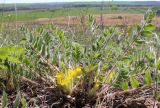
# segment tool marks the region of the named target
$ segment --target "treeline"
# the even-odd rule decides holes
[[[65,2],[61,3],[42,3],[26,4],[17,4],[17,10],[35,10],[42,9],[49,10],[53,10],[65,8],[78,8],[89,7],[87,8],[94,7],[101,7],[102,5],[102,3],[100,2],[76,2],[68,3]],[[110,6],[123,7],[141,7],[145,6],[150,7],[156,7],[160,6],[160,1],[140,1],[142,2],[138,1],[140,2],[103,2],[103,6],[106,7]],[[0,12],[5,11],[14,11],[15,9],[15,5],[13,4],[0,4]]]

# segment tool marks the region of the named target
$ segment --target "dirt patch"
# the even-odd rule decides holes
[[[116,25],[118,26],[123,25],[132,25],[140,23],[143,19],[144,14],[104,14],[103,17],[103,23],[105,26]],[[16,23],[21,24],[47,24],[52,23],[58,25],[69,25],[67,24],[73,25],[81,22],[82,21],[86,21],[86,20],[85,16],[84,18],[76,16],[66,16],[68,17],[64,17],[52,18],[53,19],[47,18],[40,18],[35,20],[29,21],[20,21]],[[95,15],[96,20],[97,24],[101,25],[100,24],[102,23],[101,16],[99,15]],[[159,26],[160,26],[160,17],[156,17],[154,20],[154,23]]]
[[[39,84],[35,86],[35,84],[29,84],[32,82],[27,82],[21,81],[20,94],[21,96],[25,98],[28,104],[27,105],[28,108],[34,108],[38,106],[40,108],[95,108],[93,107],[100,108],[160,108],[160,103],[154,96],[153,91],[155,88],[155,84],[147,85],[142,86],[136,89],[131,89],[124,91],[121,90],[116,88],[107,86],[107,85],[103,87],[99,90],[100,92],[97,91],[97,97],[95,98],[88,97],[88,95],[84,92],[80,91],[76,91],[75,94],[71,95],[71,96],[66,94],[61,88],[54,87],[43,82],[39,80],[34,81],[34,83],[38,83]],[[16,93],[14,91],[12,92],[8,92],[8,96],[9,102],[8,107],[11,108],[13,107],[13,104],[16,97]],[[105,90],[103,94],[101,94],[101,90]],[[1,101],[1,97],[2,97],[0,92],[0,103]],[[22,107],[20,103],[19,108],[21,108]],[[107,87],[108,88],[106,91],[105,88]],[[158,84],[158,88],[160,87]]]

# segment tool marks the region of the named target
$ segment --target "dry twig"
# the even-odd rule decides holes
[[[141,87],[134,89],[127,90],[125,91],[117,92],[109,94],[104,97],[106,99],[114,99],[116,97],[124,95],[130,96],[131,95],[137,94],[143,90],[149,88],[155,89],[153,88],[155,88],[155,84],[150,84],[152,85],[145,85]],[[98,94],[99,97],[101,94]]]
[[[22,76],[19,77],[19,78],[22,82],[26,82],[32,85],[33,86],[38,86],[39,84],[38,83],[26,78]]]

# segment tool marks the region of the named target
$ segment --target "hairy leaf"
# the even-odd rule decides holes
[[[130,80],[132,88],[138,88],[139,86],[139,82],[132,76],[131,75]]]

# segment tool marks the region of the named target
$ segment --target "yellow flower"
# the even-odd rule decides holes
[[[81,67],[78,67],[74,69],[73,68],[69,68],[68,70],[68,74],[69,76],[74,78],[80,75],[81,75],[82,71]]]
[[[99,80],[96,80],[95,84],[95,88],[98,89],[100,85],[100,84]]]
[[[110,83],[110,81],[114,78],[115,74],[115,71],[113,71],[109,73],[106,80],[106,83]]]
[[[75,73],[74,69],[70,68],[68,70],[68,76],[71,77],[75,77]]]
[[[70,89],[69,88],[72,83],[72,78],[70,77],[68,77],[62,81],[61,86],[62,86],[66,89]]]
[[[66,80],[65,78],[66,82],[71,82],[72,78],[71,76],[67,76]]]
[[[78,77],[77,76],[81,75],[82,71],[81,67],[76,67],[78,68],[70,68],[68,69],[66,74],[65,74],[62,72],[57,73],[55,77],[56,77],[57,84],[61,85],[62,87],[69,91],[72,91],[74,84],[76,80],[74,80]]]
[[[56,77],[56,80],[58,84],[61,84],[64,78],[64,74],[62,72],[58,72],[55,77]]]
[[[75,70],[76,72],[76,76],[77,76],[81,75],[82,71],[81,67],[77,67]]]

